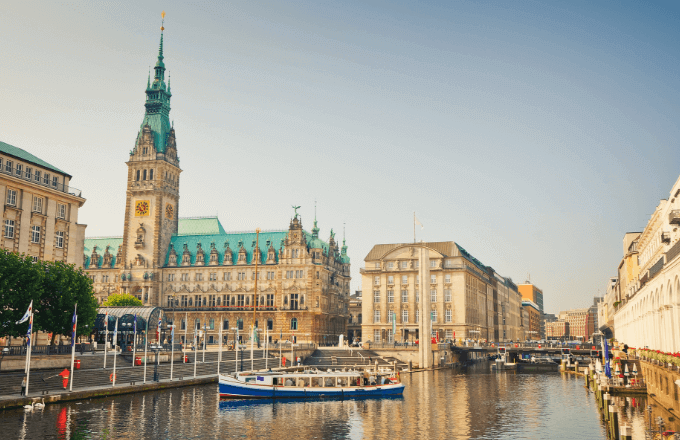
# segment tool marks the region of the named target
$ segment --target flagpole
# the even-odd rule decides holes
[[[133,368],[135,366],[136,354],[136,340],[137,320],[137,315],[135,312],[134,321],[133,341],[133,360],[132,364]]]
[[[205,354],[207,335],[207,326],[205,320],[204,322],[204,332],[203,337],[204,341],[203,345],[202,362],[203,363],[205,363]]]
[[[217,366],[217,372],[218,378],[220,373],[219,372],[221,359],[222,351],[222,338],[223,320],[221,319],[219,335],[219,348]]]
[[[238,372],[238,354],[239,350],[238,343],[238,319],[237,321],[237,325],[235,339],[236,337],[235,344],[235,372]]]
[[[198,329],[194,328],[194,349],[195,353],[194,358],[194,378],[196,378],[197,358],[197,351],[198,349],[197,344],[198,342],[197,341]]]
[[[116,377],[116,370],[117,348],[117,337],[118,317],[116,317],[116,321],[114,329],[113,345],[114,353],[114,360],[112,378],[112,386],[115,387]]]
[[[71,368],[71,374],[69,388],[69,392],[72,392],[72,389],[74,374],[75,339],[76,337],[77,317],[77,302],[74,309],[73,325],[72,334],[72,345]]]
[[[184,360],[186,356],[187,333],[188,325],[188,312],[185,312],[185,331],[183,345],[182,343],[183,355],[182,361],[184,364]]]
[[[175,328],[174,319],[174,315],[173,318],[173,322],[171,332],[171,366],[170,377],[170,381],[172,381],[173,376],[174,356],[174,332]]]
[[[280,357],[279,355],[280,363],[280,369],[282,366],[282,339],[283,333],[282,335],[282,330],[281,328],[280,335],[279,345],[280,351]]]
[[[251,336],[251,373],[254,369],[254,350],[255,332],[255,326],[253,321]]]
[[[265,369],[268,369],[268,355],[267,357],[268,349],[268,327],[266,330],[265,349],[264,351],[265,355]]]
[[[108,338],[108,311],[106,311],[105,316],[105,342],[104,340],[105,347],[105,351],[103,369],[107,368],[106,367],[107,352]]]
[[[148,336],[148,328],[149,322],[147,318],[146,322],[145,327],[145,340],[144,361],[143,383],[146,383],[147,360],[147,356]]]
[[[414,243],[416,243],[416,230],[415,225],[416,227],[416,221],[415,212],[414,210],[413,217],[413,227],[414,239]]]
[[[31,309],[29,321],[27,352],[27,358],[26,381],[26,385],[25,394],[27,397],[29,389],[30,369],[30,363],[32,343],[32,332],[33,316],[32,301],[31,303]]]

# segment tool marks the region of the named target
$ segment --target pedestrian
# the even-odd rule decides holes
[[[21,396],[25,396],[26,394],[26,377],[24,376],[22,380],[21,387]]]

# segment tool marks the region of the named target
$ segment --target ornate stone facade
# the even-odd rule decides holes
[[[259,329],[269,329],[271,339],[291,339],[294,335],[297,340],[332,343],[345,333],[348,316],[350,264],[345,243],[340,248],[331,229],[329,241],[320,240],[316,218],[311,233],[304,230],[297,210],[287,229],[260,232],[259,239],[254,231],[227,233],[216,217],[179,219],[178,215],[180,166],[174,129],[169,122],[171,87],[164,82],[163,36],[152,82],[149,77],[146,93],[146,113],[128,164],[124,236],[86,239],[84,265],[94,282],[96,296],[102,303],[110,293],[123,292],[137,296],[144,304],[163,307],[168,321],[177,323],[177,338],[183,339],[183,330],[206,326],[211,330],[218,330],[221,322],[229,329],[241,328],[246,331],[255,319]],[[257,271],[257,291],[254,278]]]

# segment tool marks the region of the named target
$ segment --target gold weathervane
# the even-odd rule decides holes
[[[165,11],[162,11],[162,15],[161,13],[162,19],[162,25],[160,29],[162,31],[164,31],[164,26],[163,28],[165,13]]]

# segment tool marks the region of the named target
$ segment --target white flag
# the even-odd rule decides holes
[[[33,302],[32,300],[28,308],[28,309],[24,315],[21,319],[22,320],[17,321],[16,324],[20,324],[25,322],[28,321],[32,311],[32,302]]]
[[[421,231],[424,227],[423,225],[415,216],[414,214],[414,221],[416,225],[420,225],[421,227]]]

